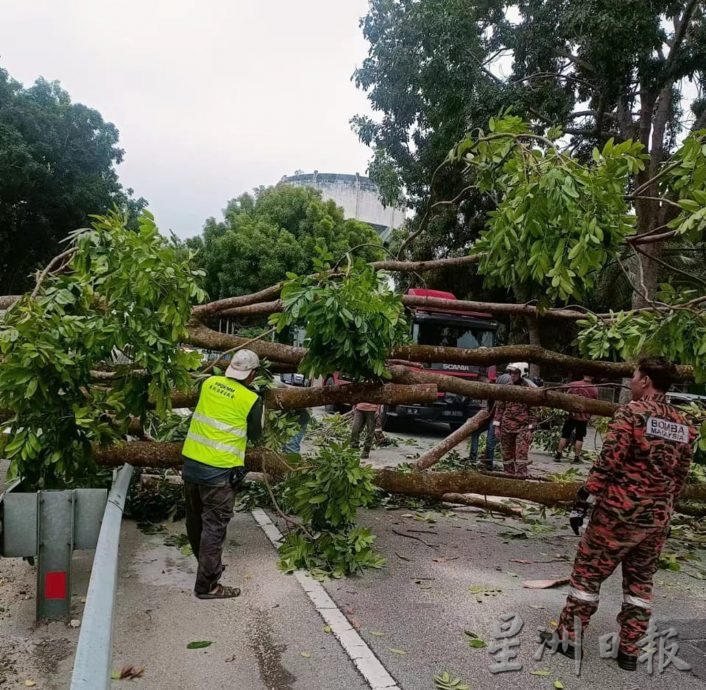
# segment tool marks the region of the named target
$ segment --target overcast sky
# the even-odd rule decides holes
[[[162,231],[170,229],[183,237],[199,233],[206,217],[219,215],[228,200],[261,184],[272,184],[295,170],[365,174],[369,153],[350,129],[349,117],[369,110],[365,97],[349,79],[368,49],[357,22],[367,11],[367,0],[85,0],[0,0],[0,65],[27,86],[39,76],[60,81],[74,100],[95,108],[118,127],[126,161],[119,167],[121,181],[148,200]]]

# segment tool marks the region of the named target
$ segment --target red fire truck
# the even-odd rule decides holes
[[[413,307],[412,312],[412,326],[411,339],[414,344],[465,348],[492,347],[496,344],[498,323],[491,314],[470,312],[445,308]],[[382,407],[383,428],[391,429],[399,419],[409,418],[448,423],[453,430],[480,409],[482,402],[451,393],[440,393],[435,404],[411,404]],[[495,379],[495,368],[460,364],[439,363],[423,364],[409,363],[416,368],[424,368],[447,375],[456,376],[470,380]],[[409,289],[408,296],[456,300],[456,296],[449,292],[423,289]],[[323,385],[330,385],[346,383],[345,377],[336,373],[326,379]]]

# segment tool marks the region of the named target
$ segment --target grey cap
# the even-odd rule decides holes
[[[251,350],[243,349],[234,354],[224,376],[237,380],[245,380],[253,370],[257,369],[260,365],[260,361],[258,355]]]

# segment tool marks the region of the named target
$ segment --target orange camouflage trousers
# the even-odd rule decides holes
[[[528,429],[523,429],[519,431],[507,431],[501,428],[500,435],[500,441],[503,464],[503,468],[506,473],[522,477],[526,477],[528,473],[528,455],[532,440],[532,431]]]
[[[645,636],[651,614],[653,577],[658,567],[659,556],[667,537],[668,526],[640,526],[622,522],[597,506],[581,539],[571,575],[569,592],[565,606],[561,614],[557,631],[560,637],[565,633],[569,640],[574,640],[574,616],[579,616],[584,631],[598,607],[600,586],[613,572],[618,564],[622,563],[623,585],[623,605],[616,619],[620,626],[620,650],[627,655],[639,655],[639,649],[636,643]]]

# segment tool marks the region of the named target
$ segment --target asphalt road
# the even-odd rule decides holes
[[[680,656],[691,662],[697,675],[669,668],[662,674],[648,675],[643,664],[633,675],[619,670],[613,661],[598,658],[598,637],[617,629],[615,618],[622,598],[619,573],[604,585],[600,607],[587,634],[585,656],[579,677],[570,661],[558,656],[535,660],[537,628],[556,620],[566,595],[566,587],[532,591],[522,586],[523,580],[568,577],[577,541],[565,524],[565,517],[548,517],[544,527],[466,509],[438,512],[402,508],[361,511],[360,520],[378,535],[378,549],[388,560],[387,568],[359,577],[324,584],[332,599],[403,690],[434,690],[433,676],[448,670],[476,690],[514,688],[554,688],[557,680],[567,690],[602,687],[618,690],[696,689],[706,687],[706,593],[702,583],[684,572],[658,571],[654,611],[660,630],[673,623],[682,641]],[[196,561],[165,542],[165,537],[184,533],[183,522],[168,524],[165,531],[146,535],[130,520],[123,523],[114,644],[114,668],[145,667],[142,679],[114,681],[112,688],[288,690],[356,690],[369,687],[294,577],[279,573],[274,549],[250,513],[239,513],[230,524],[225,560],[228,568],[224,582],[242,587],[242,597],[229,601],[198,601],[191,595]],[[62,624],[34,626],[33,570],[20,561],[1,560],[0,569],[0,659],[2,687],[23,687],[27,678],[50,690],[67,687],[77,631]],[[517,613],[523,620],[517,659],[523,669],[494,675],[489,670],[494,661],[486,648],[469,648],[466,630],[490,645],[493,641],[493,625],[501,614]],[[446,429],[418,426],[413,434],[400,434],[397,447],[374,451],[371,460],[376,465],[408,461],[443,437]],[[74,614],[80,620],[90,556],[76,558]],[[567,469],[543,454],[533,453],[532,472],[544,473]],[[186,649],[192,641],[207,641],[213,644],[201,649]],[[678,550],[678,545],[669,544],[666,551]]]

